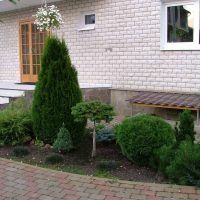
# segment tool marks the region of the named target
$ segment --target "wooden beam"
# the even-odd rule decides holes
[[[173,109],[188,110],[198,111],[200,109],[198,108],[193,108],[187,107],[173,106],[158,105],[150,104],[136,103],[130,103],[133,105],[144,106],[149,107],[160,108]]]

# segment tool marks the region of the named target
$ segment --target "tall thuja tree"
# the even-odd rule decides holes
[[[33,117],[33,121],[34,129],[36,135],[38,139],[46,143],[53,143],[56,138],[60,128],[62,125],[64,123],[67,130],[70,132],[74,146],[78,145],[81,139],[85,126],[85,122],[78,123],[74,121],[74,119],[71,113],[71,108],[78,103],[82,101],[82,94],[78,84],[77,73],[71,62],[68,50],[63,39],[61,42],[58,38],[54,37],[49,37],[46,42],[42,58],[42,68],[39,77],[34,96],[32,113]]]

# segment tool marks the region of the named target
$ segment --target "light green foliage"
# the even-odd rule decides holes
[[[79,85],[77,77],[77,73],[71,62],[68,50],[64,41],[65,40],[60,41],[57,37],[52,37],[47,39],[44,50],[42,58],[42,67],[36,87],[34,96],[32,113],[33,119],[34,130],[37,138],[45,143],[53,144],[53,143],[57,137],[59,130],[63,123],[71,135],[74,147],[78,146],[81,140],[85,127],[85,122],[75,122],[73,117],[71,113],[71,108],[78,103],[82,101],[82,94]]]
[[[180,122],[178,127],[177,125],[175,129],[176,131],[176,137],[178,142],[188,139],[192,140],[193,141],[195,140],[195,136],[196,132],[194,130],[194,118],[191,112],[192,111],[186,110],[184,111],[180,114]]]
[[[51,153],[53,154],[48,155],[45,160],[46,163],[49,164],[54,164],[55,165],[56,164],[60,164],[64,162],[64,157],[62,155],[55,153]]]
[[[154,151],[158,149],[164,145],[171,145],[175,143],[175,139],[174,132],[170,125],[160,118],[159,117],[144,115],[140,115],[142,116],[131,117],[124,120],[121,124],[117,126],[116,130],[116,134],[117,142],[120,146],[123,154],[130,160],[138,163],[139,164],[146,165],[150,164],[151,157],[153,156]]]
[[[62,127],[61,127],[56,140],[53,145],[53,147],[55,151],[64,153],[68,152],[73,149],[73,146],[70,134],[68,130],[64,127],[64,123]]]
[[[26,102],[24,98],[20,98],[10,104],[7,108],[0,112],[0,142],[1,146],[6,145],[19,145],[24,144],[27,142],[31,141],[32,137],[34,137],[33,135],[32,120],[30,109],[30,105]]]
[[[110,143],[115,142],[116,138],[115,133],[113,128],[104,128],[98,131],[97,132],[96,138],[97,142],[108,143]]]
[[[16,146],[13,150],[13,152],[14,156],[19,157],[23,157],[28,155],[29,153],[30,155],[29,149],[27,147],[21,146]]]
[[[175,154],[174,158],[171,162],[169,166],[166,167],[166,173],[169,179],[174,181],[174,182],[178,184],[195,185],[200,187],[200,145],[198,144],[194,144],[190,141],[182,141]]]

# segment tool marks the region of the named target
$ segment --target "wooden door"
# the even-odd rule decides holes
[[[28,21],[30,22],[21,22],[20,25],[20,64],[21,78],[21,82],[30,82],[34,83],[37,81],[39,72],[41,67],[41,56],[43,52],[44,44],[47,34],[47,32],[40,32],[36,27],[32,21]]]

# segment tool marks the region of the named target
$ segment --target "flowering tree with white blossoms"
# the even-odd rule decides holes
[[[62,17],[59,10],[58,9],[55,5],[48,6],[46,2],[45,3],[42,7],[39,8],[37,12],[34,16],[36,18],[34,24],[36,24],[37,28],[41,31],[48,31],[58,29],[61,27],[59,26],[63,24],[63,22]]]

